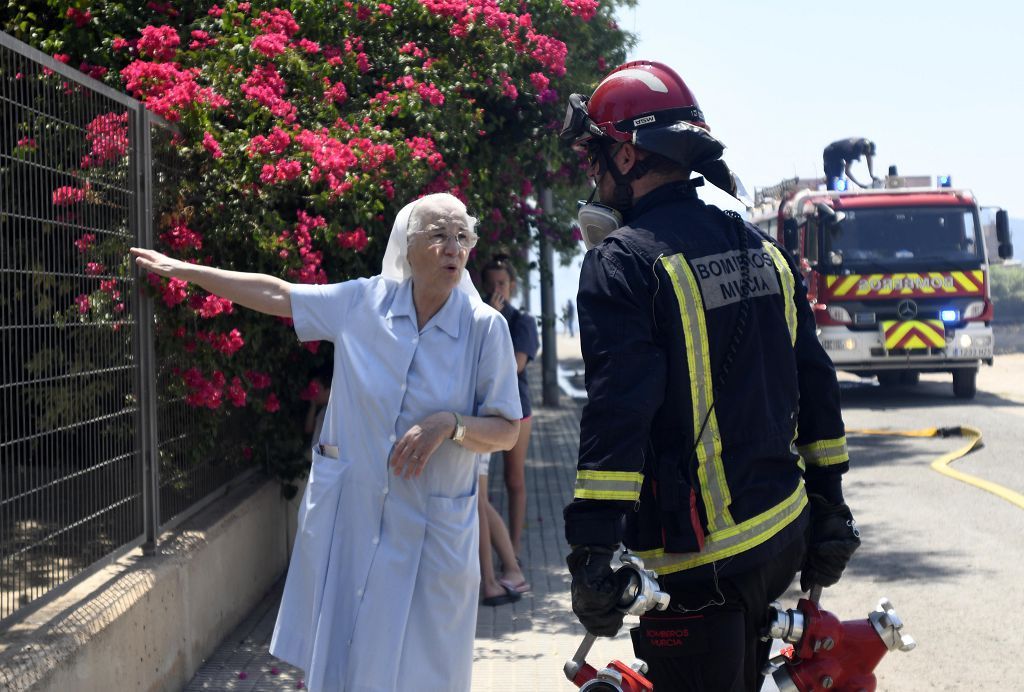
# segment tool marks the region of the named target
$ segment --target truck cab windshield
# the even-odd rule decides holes
[[[859,267],[874,271],[909,271],[977,266],[984,257],[973,208],[960,207],[885,207],[881,208],[847,210],[839,222],[825,225],[823,232],[823,260],[834,268],[855,269]]]

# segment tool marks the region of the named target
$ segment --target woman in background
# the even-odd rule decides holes
[[[508,527],[513,550],[519,562],[522,555],[522,535],[525,523],[526,505],[525,464],[531,429],[531,408],[526,369],[527,363],[535,357],[538,349],[538,337],[535,319],[524,310],[517,309],[511,305],[511,298],[516,289],[516,275],[507,255],[496,255],[482,268],[481,277],[485,301],[501,313],[507,321],[511,335],[517,370],[520,402],[523,410],[518,441],[514,447],[504,453],[504,475],[509,505]],[[524,580],[513,585],[520,591],[525,584]],[[506,564],[505,571],[510,571]]]

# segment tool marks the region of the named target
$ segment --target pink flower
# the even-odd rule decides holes
[[[571,11],[573,15],[578,17],[587,22],[594,17],[597,11],[598,5],[598,0],[562,0],[562,4]]]
[[[94,276],[105,273],[107,268],[102,263],[92,262],[87,262],[85,268],[85,274]]]
[[[166,285],[161,288],[162,299],[165,305],[169,308],[173,307],[185,301],[187,294],[187,282],[176,278],[171,278]]]
[[[66,17],[72,20],[76,27],[77,28],[81,29],[91,21],[92,16],[89,10],[87,9],[83,11],[77,8],[69,7],[66,13]]]
[[[247,13],[251,8],[251,4],[248,2],[243,2],[238,4],[238,9],[240,12]]]
[[[74,300],[76,304],[80,314],[84,314],[88,312],[90,308],[90,297],[86,294],[81,294],[76,296]]]
[[[112,47],[115,50],[124,50],[132,48],[132,44],[124,38],[118,37],[113,40]]]
[[[95,79],[100,80],[106,75],[109,69],[106,67],[95,65],[91,65],[88,63],[83,61],[79,66],[78,70]]]
[[[378,9],[382,15],[389,17],[393,15],[393,8],[391,5],[380,3],[378,5]]]
[[[158,62],[165,62],[173,60],[180,44],[180,38],[174,28],[166,26],[147,26],[142,29],[138,45],[140,53],[151,57]]]
[[[288,45],[288,37],[281,33],[271,33],[267,34],[262,34],[253,38],[250,45],[251,49],[263,54],[267,57],[273,58],[284,53]]]
[[[315,379],[311,379],[300,394],[300,399],[306,401],[311,401],[317,399],[321,389],[320,383]]]
[[[503,93],[508,99],[514,100],[518,98],[518,91],[508,74],[502,73],[501,77],[502,79],[502,87]]]
[[[211,38],[207,32],[200,30],[193,30],[191,33],[192,40],[189,45],[189,49],[193,50],[197,50],[209,48],[216,46],[219,42],[217,39]]]
[[[111,112],[96,116],[87,124],[85,137],[90,146],[90,152],[81,158],[80,168],[99,167],[111,162],[115,162],[127,156],[129,146],[128,127],[128,112],[121,113]]]
[[[368,243],[368,238],[365,230],[361,227],[358,227],[350,232],[342,232],[337,235],[337,241],[343,248],[350,249],[360,252],[365,249]]]
[[[74,241],[74,244],[80,253],[84,253],[88,251],[96,241],[96,236],[91,233],[84,233],[78,240]]]
[[[424,101],[436,106],[443,105],[445,100],[442,92],[432,83],[428,84],[420,84],[418,88],[418,92]]]
[[[283,119],[287,123],[295,122],[297,118],[295,106],[283,98],[286,88],[286,84],[272,64],[264,64],[255,68],[240,88],[242,92],[248,99],[256,101],[270,110],[272,114]]]
[[[247,394],[239,377],[235,376],[232,380],[230,385],[227,390],[227,395],[231,402],[236,407],[243,407],[246,403]]]
[[[276,180],[280,182],[284,182],[292,180],[299,177],[302,172],[302,167],[300,162],[296,160],[282,160],[277,164],[276,173]]]
[[[206,131],[205,130],[202,142],[204,148],[211,154],[214,159],[218,159],[224,157],[219,144],[210,132]]]
[[[221,298],[211,294],[204,296],[194,296],[190,302],[190,306],[197,311],[200,317],[209,319],[221,314],[229,314],[233,313],[233,303],[229,300]]]
[[[70,64],[70,56],[67,54],[57,53],[52,56],[53,58],[62,63],[66,64]]]
[[[174,250],[179,251],[190,248],[201,249],[204,241],[200,235],[188,227],[181,218],[175,218],[168,229],[160,235],[160,239]]]
[[[17,142],[17,147],[35,151],[38,147],[35,139],[31,137],[21,137]]]
[[[54,206],[68,206],[82,202],[85,198],[86,189],[78,188],[71,186],[63,186],[56,189],[52,192],[52,202]]]
[[[325,82],[329,85],[324,94],[324,99],[329,102],[340,104],[345,102],[348,98],[348,94],[345,86],[343,82],[339,81],[330,86],[330,81],[325,78]]]
[[[267,397],[264,407],[265,411],[272,413],[279,411],[280,407],[280,403],[277,397],[274,393],[270,393]]]
[[[293,36],[298,32],[300,28],[293,16],[288,10],[276,8],[268,11],[261,12],[258,18],[252,21],[252,25],[260,30],[265,34],[278,33],[283,34],[289,38]],[[241,10],[241,3],[239,7]]]
[[[184,69],[174,63],[166,62],[162,63],[136,60],[122,70],[121,75],[131,95],[145,101],[147,108],[173,122],[178,121],[182,112],[203,104],[216,108],[228,105],[228,101],[211,89],[197,85],[195,79],[199,72],[198,68]]]
[[[215,4],[208,10],[207,14],[212,17],[216,18],[220,18],[223,14],[224,10]]]
[[[317,54],[321,52],[321,46],[316,42],[304,38],[299,40],[297,45],[306,52],[310,54]]]

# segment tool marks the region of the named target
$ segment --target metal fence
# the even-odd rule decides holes
[[[169,127],[132,100],[0,32],[0,434],[0,627],[92,570],[141,544],[153,547],[160,530],[180,521],[245,469],[221,461],[194,443],[198,412],[168,396],[153,344],[153,303],[140,296],[131,272],[123,271],[131,244],[151,246],[154,220],[174,202],[175,181],[185,174],[171,144]]]

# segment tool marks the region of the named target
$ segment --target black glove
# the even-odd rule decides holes
[[[802,591],[809,591],[814,584],[826,587],[834,585],[840,578],[848,562],[860,544],[860,535],[848,506],[844,503],[832,504],[820,495],[810,494],[810,527],[806,554],[801,572],[800,585]]]
[[[567,564],[572,577],[571,591],[573,611],[587,630],[594,635],[612,637],[617,633],[623,623],[624,613],[618,609],[618,602],[625,585],[611,568],[611,562],[616,550],[616,546],[576,546],[567,558]]]

